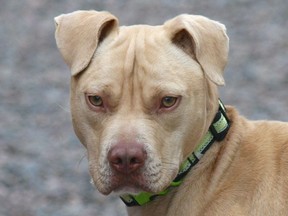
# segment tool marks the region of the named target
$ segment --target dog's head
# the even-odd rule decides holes
[[[73,13],[59,16],[55,18],[56,26],[56,39],[57,45],[65,61],[72,71],[71,88],[71,109],[74,128],[76,133],[80,140],[87,149],[91,176],[96,187],[104,194],[108,194],[113,191],[135,193],[142,191],[157,193],[167,187],[177,174],[182,161],[188,156],[207,130],[213,118],[217,108],[217,85],[224,85],[223,71],[226,64],[228,52],[228,39],[225,32],[225,27],[221,24],[201,16],[185,15],[178,16],[160,26],[152,26],[140,25],[124,27],[119,27],[117,18],[107,12],[85,11],[78,11]]]

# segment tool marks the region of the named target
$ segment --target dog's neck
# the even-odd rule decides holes
[[[220,99],[219,102],[219,108],[210,126],[208,131],[202,139],[201,141],[192,153],[181,165],[179,173],[169,186],[164,190],[158,194],[154,194],[145,192],[140,193],[137,195],[126,194],[121,196],[120,197],[125,204],[129,207],[134,206],[142,206],[147,203],[150,202],[157,197],[166,195],[171,189],[177,187],[182,183],[184,178],[191,169],[193,167],[196,165],[205,153],[215,141],[222,141],[225,137],[230,127],[230,122],[226,114],[226,109]]]

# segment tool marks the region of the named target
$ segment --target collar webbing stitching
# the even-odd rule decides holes
[[[141,206],[151,201],[157,197],[166,195],[171,189],[180,185],[183,179],[186,175],[199,161],[204,154],[210,147],[215,141],[222,141],[225,137],[230,127],[230,122],[226,114],[226,110],[221,100],[219,98],[219,108],[217,112],[211,125],[210,126],[208,131],[202,139],[199,145],[195,149],[193,153],[182,163],[179,173],[169,186],[163,191],[157,194],[154,194],[146,192],[142,192],[136,195],[127,194],[119,196],[122,200],[128,207],[135,206]]]

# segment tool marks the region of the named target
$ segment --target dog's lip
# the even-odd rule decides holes
[[[133,185],[123,185],[119,187],[115,187],[112,191],[116,193],[117,194],[128,194],[126,193],[133,194],[137,194],[143,191],[146,191],[144,187],[140,187]]]
[[[148,192],[152,192],[147,181],[146,182],[142,175],[129,175],[127,176],[112,176],[110,180],[110,184],[109,187],[105,188],[107,189],[104,194],[109,194],[112,192],[119,193],[117,194],[130,193],[138,193],[142,191]]]
[[[124,188],[129,188],[133,190],[136,189],[140,190],[139,189],[143,190],[143,189],[147,188],[146,183],[141,177],[139,178],[130,178],[116,179],[112,179],[111,184],[112,182],[112,190],[114,191],[118,191],[123,189]]]
[[[122,184],[115,184],[111,185],[107,188],[104,189],[106,190],[100,190],[98,187],[98,189],[102,194],[107,195],[108,195],[113,192],[116,194],[126,194],[124,193],[138,194],[139,192],[143,192],[143,191],[147,192],[151,192],[148,187],[149,186],[134,184],[124,183]]]

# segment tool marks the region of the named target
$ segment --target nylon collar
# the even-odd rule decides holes
[[[226,110],[221,100],[219,98],[219,108],[208,131],[202,139],[201,141],[194,151],[182,164],[179,172],[175,179],[171,183],[166,189],[161,192],[157,194],[150,193],[146,192],[142,192],[136,195],[127,194],[119,196],[122,200],[128,207],[137,206],[141,206],[153,200],[157,197],[166,195],[171,189],[180,185],[183,181],[183,179],[191,169],[193,167],[196,165],[205,153],[215,141],[222,141],[225,137],[230,127],[230,122],[226,114]]]

